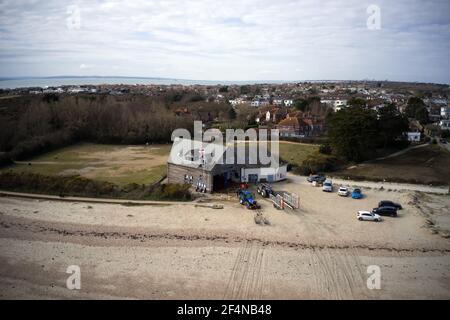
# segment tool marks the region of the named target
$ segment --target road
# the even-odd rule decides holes
[[[429,193],[447,194],[449,191],[449,187],[440,187],[424,185],[416,184],[395,183],[387,182],[358,181],[349,180],[338,178],[333,178],[333,183],[352,187],[363,187],[375,189],[382,187],[385,189],[398,190],[419,191]],[[288,174],[288,178],[292,181],[296,183],[308,184],[306,177],[302,176],[292,175],[294,174]]]
[[[366,161],[366,163],[387,159],[399,156],[408,152],[411,150],[420,148],[425,147],[429,145],[428,143],[423,143],[425,144],[415,145],[414,145],[399,151],[394,153],[387,156],[377,158],[373,160]]]
[[[442,144],[444,143],[439,142],[439,145],[445,149],[446,149],[450,151],[450,143]]]

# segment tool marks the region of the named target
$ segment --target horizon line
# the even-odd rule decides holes
[[[197,81],[202,82],[210,82],[219,84],[222,82],[241,83],[241,82],[258,84],[283,83],[319,82],[379,82],[402,83],[428,84],[443,85],[449,85],[449,83],[430,82],[418,81],[395,80],[383,79],[385,80],[375,79],[303,79],[289,80],[285,79],[279,80],[274,79],[254,80],[216,80],[194,79],[189,79],[170,77],[146,76],[115,76],[109,75],[105,76],[99,75],[56,75],[54,76],[12,76],[0,77],[0,81],[17,80],[46,79],[67,79],[71,78],[76,79],[85,79],[89,78],[93,79],[112,78],[124,79],[157,80],[165,80],[186,81],[193,82]]]

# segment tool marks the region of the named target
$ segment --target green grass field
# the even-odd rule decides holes
[[[284,160],[295,166],[300,166],[305,159],[311,154],[318,150],[320,146],[316,145],[304,144],[282,141],[280,141],[280,157]]]
[[[132,183],[143,184],[153,184],[166,175],[167,168],[166,163],[172,145],[129,146],[119,145],[107,145],[87,143],[82,143],[67,147],[35,157],[27,161],[20,161],[11,166],[1,169],[0,172],[8,170],[15,172],[26,172],[52,176],[57,175],[63,176],[78,175],[95,180],[111,182],[121,186]],[[300,165],[307,156],[317,150],[318,146],[314,145],[300,144],[280,141],[280,155],[282,159],[294,165]]]
[[[305,159],[311,154],[319,149],[319,145],[300,143],[285,141],[279,141],[279,154],[281,159],[295,166],[300,166]],[[270,150],[270,142],[268,142],[268,147]],[[244,143],[243,141],[238,143]]]
[[[34,158],[27,161],[17,162],[15,165],[4,168],[0,171],[10,170],[17,172],[24,172],[37,173],[45,175],[79,175],[95,180],[111,182],[120,185],[125,185],[130,183],[145,184],[151,184],[156,182],[166,175],[166,162],[170,150],[171,145],[130,146],[112,145],[105,145],[86,143],[82,143],[57,150]]]

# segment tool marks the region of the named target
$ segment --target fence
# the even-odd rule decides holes
[[[284,204],[292,209],[298,209],[299,207],[299,196],[296,194],[295,193],[283,192],[282,198],[284,203]]]
[[[299,196],[294,193],[284,192],[282,193],[277,193],[276,195],[270,194],[270,199],[273,203],[276,208],[281,209],[285,209],[285,207],[287,207],[294,210],[299,208]]]
[[[277,195],[270,194],[270,199],[273,203],[276,208],[279,209],[284,209],[284,205],[282,196],[279,194],[275,194]]]

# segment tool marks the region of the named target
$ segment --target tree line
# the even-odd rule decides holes
[[[59,95],[47,95],[45,96],[26,96],[8,99],[1,99],[0,104],[0,157],[3,164],[13,159],[22,159],[48,150],[80,141],[88,141],[102,143],[136,144],[155,143],[170,143],[172,131],[177,128],[185,128],[192,131],[192,119],[176,116],[163,98],[159,99],[154,97],[136,96],[89,95],[83,96]]]
[[[367,107],[366,100],[358,98],[348,101],[350,106],[328,116],[326,121],[328,130],[328,139],[334,154],[348,161],[354,161],[356,162],[372,158],[377,155],[377,150],[389,147],[398,148],[407,144],[404,134],[408,129],[408,119],[407,115],[400,112],[395,104],[388,104],[376,111]]]

